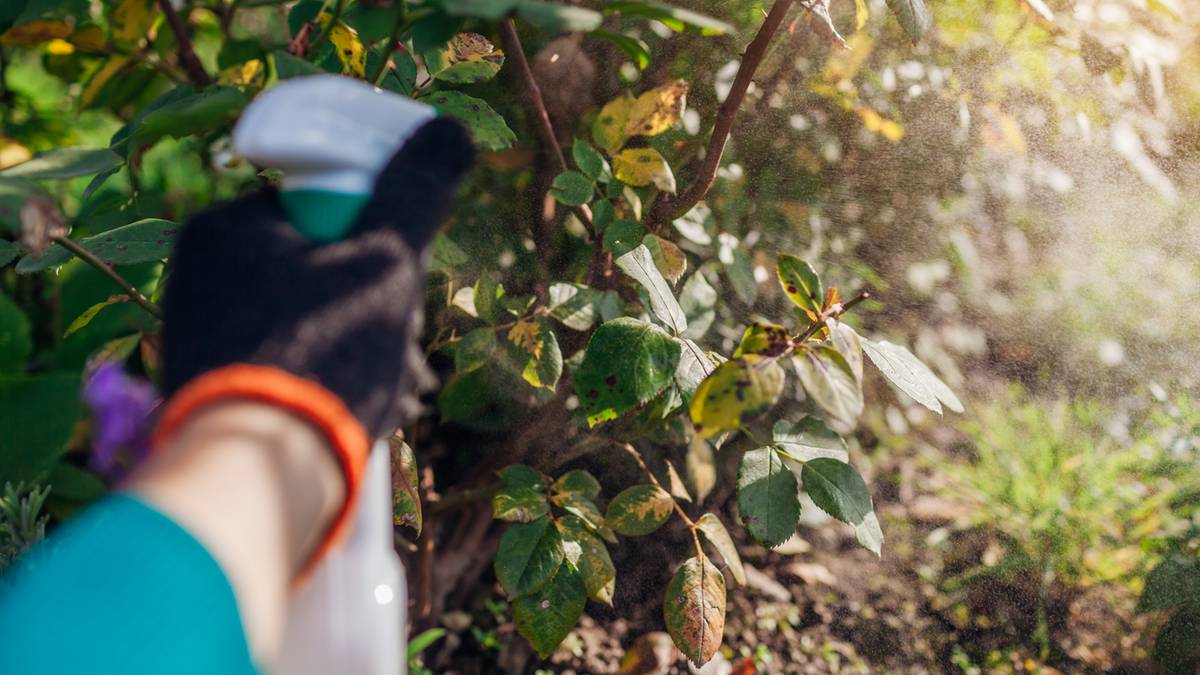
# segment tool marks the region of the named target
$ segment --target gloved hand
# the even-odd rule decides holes
[[[425,268],[423,254],[435,230],[447,214],[456,186],[473,161],[474,149],[464,129],[455,121],[439,117],[421,126],[385,167],[350,236],[330,244],[314,244],[290,225],[275,190],[265,190],[197,215],[184,228],[172,259],[163,304],[163,383],[167,399],[153,443],[161,447],[200,407],[233,399],[266,400],[306,419],[328,438],[346,477],[348,501],[326,540],[336,539],[348,519],[372,440],[390,431],[417,409],[417,393],[431,378],[415,341],[421,331]]]

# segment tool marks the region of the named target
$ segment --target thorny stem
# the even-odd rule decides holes
[[[67,236],[57,235],[51,239],[107,276],[123,289],[130,298],[143,309],[156,318],[162,319],[162,311],[158,306],[151,302],[134,286],[114,270],[111,266]]]
[[[210,85],[213,81],[196,54],[191,38],[184,23],[172,4],[170,0],[158,0],[158,4],[165,18],[175,35],[178,46],[178,58],[189,78],[195,85],[202,87]]]
[[[765,57],[772,39],[778,31],[795,0],[776,0],[755,37],[745,51],[729,93],[720,107],[700,170],[691,186],[676,198],[670,198],[666,193],[660,192],[651,209],[649,222],[653,227],[660,223],[668,223],[684,215],[706,196],[713,184],[735,119],[757,70]]]
[[[828,319],[837,318],[871,296],[869,292],[863,291],[857,296],[846,302],[839,305],[836,304],[820,314],[817,320],[813,322],[805,332],[792,341],[794,346],[802,344],[819,331]]]
[[[673,508],[689,529],[699,558],[704,559],[703,550],[701,546],[696,524],[684,511],[676,499],[665,490],[645,462],[638,451],[628,442],[618,443],[631,456],[646,475],[651,484],[667,493],[670,497]]]

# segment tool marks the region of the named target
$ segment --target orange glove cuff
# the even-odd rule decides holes
[[[341,399],[319,384],[273,367],[247,364],[235,364],[210,371],[194,379],[177,392],[164,406],[151,441],[151,447],[157,449],[165,446],[171,439],[196,412],[209,405],[234,400],[251,400],[271,404],[305,419],[327,439],[341,467],[346,489],[346,499],[326,534],[307,561],[294,583],[298,585],[309,576],[321,559],[346,536],[357,501],[371,445],[365,430]]]

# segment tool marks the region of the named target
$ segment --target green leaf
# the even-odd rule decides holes
[[[684,313],[689,328],[683,332],[683,336],[694,340],[702,338],[708,331],[715,320],[715,308],[718,296],[716,291],[709,283],[701,271],[697,271],[684,283],[679,298],[679,303]]]
[[[806,312],[811,319],[816,320],[821,311],[824,298],[824,292],[819,277],[810,264],[792,255],[782,254],[777,258],[777,274],[780,284],[788,298],[797,306]]]
[[[581,173],[591,180],[607,182],[611,175],[611,170],[606,160],[594,147],[585,141],[577,138],[572,147],[572,154],[576,165]]]
[[[553,578],[535,593],[516,599],[513,603],[513,620],[517,630],[534,648],[542,658],[548,658],[576,624],[586,603],[587,591],[584,578],[574,565],[568,563],[561,565]]]
[[[489,327],[482,327],[469,332],[457,343],[454,353],[456,372],[468,372],[490,364],[493,360],[499,345],[496,335],[496,329]]]
[[[1200,611],[1200,561],[1180,555],[1174,554],[1160,562],[1146,577],[1145,586],[1137,607],[1137,612],[1151,612],[1165,610],[1184,605],[1189,605]]]
[[[307,75],[318,74],[324,74],[323,70],[314,64],[282,50],[278,50],[272,53],[276,77],[281,80]]]
[[[690,31],[706,35],[714,35],[734,32],[734,28],[729,24],[696,12],[649,0],[610,2],[605,7],[605,13],[620,13],[628,15],[639,15],[658,20],[672,30],[677,32]]]
[[[667,587],[663,600],[665,626],[673,641],[692,663],[700,667],[713,657],[721,644],[725,622],[726,596],[724,577],[716,567],[705,557],[687,559],[676,571]]]
[[[574,385],[590,426],[616,417],[643,404],[663,391],[671,382],[681,357],[679,344],[663,331],[655,326],[632,318],[618,318],[601,325],[591,337],[584,359],[574,376]]]
[[[655,148],[626,148],[613,156],[613,170],[616,178],[626,184],[639,187],[654,185],[662,191],[673,194],[676,192],[676,181],[672,170],[665,158]]]
[[[578,495],[590,500],[596,499],[601,491],[601,486],[595,477],[586,470],[576,469],[563,474],[553,485],[555,493]]]
[[[844,462],[848,461],[847,442],[839,435],[827,427],[823,421],[814,416],[805,416],[795,422],[781,420],[775,423],[773,430],[773,443],[799,461],[805,462],[815,459],[825,457]]]
[[[62,336],[65,338],[87,326],[103,309],[112,305],[130,301],[129,296],[121,294],[111,296],[105,300],[95,304],[90,307],[72,321]]]
[[[675,375],[675,380],[681,391],[689,401],[699,386],[717,367],[703,349],[692,340],[684,338],[677,338],[681,346],[681,355],[680,362]]]
[[[740,585],[746,585],[745,569],[732,539],[725,526],[717,516],[711,513],[707,513],[695,521],[697,527],[705,536],[722,557],[729,569],[736,582]]]
[[[493,496],[493,518],[518,523],[526,523],[543,518],[549,513],[549,507],[543,491],[525,486],[503,487]]]
[[[719,433],[735,430],[758,416],[775,404],[783,391],[784,373],[775,360],[755,355],[749,355],[722,363],[697,389],[690,405],[690,416],[699,436],[709,438]]]
[[[640,70],[644,70],[649,65],[651,58],[649,46],[639,38],[632,36],[600,29],[592,31],[591,36],[612,42],[625,53]]]
[[[653,261],[663,277],[673,285],[677,283],[687,269],[687,257],[680,248],[672,242],[654,234],[647,234],[642,241],[651,253]]]
[[[605,522],[604,516],[600,511],[597,505],[592,500],[577,493],[563,492],[554,495],[551,499],[554,505],[579,518],[593,531],[608,541],[616,543],[615,535]]]
[[[79,245],[110,264],[123,265],[154,261],[168,258],[181,228],[176,224],[162,219],[144,219],[77,241]],[[17,264],[16,271],[22,275],[60,266],[71,260],[75,256],[57,244],[52,244],[41,256],[26,256]]]
[[[419,479],[415,454],[409,445],[394,435],[389,441],[391,463],[394,525],[410,527],[419,537],[423,526],[423,515],[419,492]]]
[[[0,429],[4,430],[0,435],[0,476],[11,482],[36,481],[55,464],[66,448],[81,412],[79,395],[80,373],[68,372],[33,376],[21,375],[0,376]]]
[[[601,24],[603,17],[600,13],[587,9],[537,0],[521,0],[517,6],[517,13],[520,18],[545,30],[553,32],[586,32],[594,30]]]
[[[548,322],[540,318],[521,320],[508,329],[505,345],[509,358],[515,363],[518,374],[531,386],[554,390],[562,371],[563,360],[556,336]]]
[[[414,637],[409,641],[406,652],[406,656],[410,661],[414,659],[435,642],[445,636],[447,632],[444,628],[436,627],[424,631]]]
[[[904,30],[914,42],[919,41],[930,29],[933,21],[932,16],[925,4],[924,0],[886,0],[887,4],[898,20]]]
[[[458,33],[446,44],[437,49],[422,53],[428,72],[436,79],[456,84],[470,84],[482,82],[492,79],[502,67],[505,59],[503,51],[497,49],[484,37],[476,33]]]
[[[873,505],[867,486],[857,471],[847,463],[829,458],[817,458],[805,463],[801,475],[805,489],[816,505],[831,516],[854,526],[862,523],[866,516],[873,511]]]
[[[448,14],[456,16],[468,16],[491,20],[496,20],[504,18],[512,14],[521,0],[443,0],[442,5]]]
[[[795,356],[793,360],[797,374],[807,394],[821,407],[840,428],[853,429],[863,409],[864,403],[861,384],[854,376],[849,365],[839,352],[831,347],[825,346],[814,349],[807,349]]]
[[[657,530],[668,520],[672,512],[674,502],[669,493],[657,486],[649,484],[642,484],[630,487],[616,495],[609,504],[606,516],[606,524],[619,534],[630,536],[644,536]]]
[[[737,493],[738,509],[743,522],[754,538],[769,549],[780,545],[794,534],[798,523],[801,509],[796,478],[775,450],[766,447],[747,452],[742,458],[737,477]]]
[[[1200,663],[1200,610],[1192,609],[1176,612],[1159,631],[1153,650],[1154,661],[1163,666],[1169,675],[1194,675]]]
[[[132,132],[130,139],[133,146],[148,146],[164,137],[180,138],[221,128],[236,117],[249,101],[248,95],[235,86],[213,86],[202,91],[165,104],[146,115]]]
[[[456,91],[439,91],[421,99],[437,108],[443,114],[462,122],[468,129],[476,145],[486,150],[495,151],[506,149],[512,146],[516,140],[516,136],[503,119],[487,102]]]
[[[620,301],[613,291],[599,291],[580,284],[559,282],[551,285],[548,292],[549,297],[548,308],[550,316],[569,328],[579,331],[585,331],[591,328],[598,319],[605,318],[605,312],[619,306]],[[611,311],[614,315],[619,311]]]
[[[618,258],[627,254],[639,246],[644,232],[643,226],[638,221],[622,219],[613,222],[603,230],[603,246],[605,250],[611,252],[613,256]]]
[[[762,323],[753,323],[745,329],[739,345],[733,354],[734,358],[749,354],[772,357],[781,355],[791,347],[791,337],[786,329],[781,325]]]
[[[594,185],[591,179],[581,173],[573,171],[567,171],[556,176],[551,186],[550,193],[557,201],[569,206],[579,206],[589,203],[594,195]]]
[[[25,362],[32,353],[33,349],[30,323],[18,305],[4,293],[0,292],[0,373],[11,373],[23,369]]]
[[[611,202],[607,199],[603,199],[591,205],[593,227],[598,234],[603,234],[608,226],[614,222],[616,217],[615,210]]]
[[[0,171],[0,176],[7,178],[18,178],[30,180],[41,179],[62,179],[93,175],[120,166],[123,162],[122,157],[108,148],[61,147],[39,153],[32,159]]]
[[[647,290],[653,315],[676,334],[681,333],[687,329],[687,321],[682,309],[654,262],[652,252],[644,245],[639,245],[631,251],[617,258],[615,262],[620,269],[639,283]]]
[[[15,242],[2,239],[0,239],[0,268],[4,267],[20,256],[23,251],[22,247]],[[1,220],[0,225],[4,225]]]
[[[558,531],[545,517],[531,522],[511,525],[502,537],[496,555],[494,567],[497,578],[508,595],[510,599],[538,591],[554,576],[564,560],[564,551]]]
[[[508,487],[527,487],[542,491],[546,489],[549,483],[547,477],[531,467],[520,464],[514,464],[501,469],[498,474],[502,484]]]
[[[609,553],[603,542],[592,532],[584,521],[573,515],[567,515],[555,521],[563,539],[567,559],[580,570],[588,597],[611,606],[615,587],[616,570]]]
[[[51,494],[56,498],[82,503],[96,500],[105,494],[106,490],[104,483],[95,475],[70,463],[61,461],[52,468],[46,482],[51,486]]]
[[[927,408],[941,414],[943,403],[954,412],[962,413],[964,409],[956,395],[923,363],[906,348],[886,341],[877,341],[861,338],[862,348],[881,373],[899,389]]]

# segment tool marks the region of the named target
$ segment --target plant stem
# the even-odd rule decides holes
[[[676,512],[689,528],[698,557],[703,558],[704,556],[695,522],[687,515],[674,497],[662,487],[655,475],[651,471],[639,453],[630,443],[625,442],[619,444],[627,453],[631,455],[640,468],[646,475],[651,484],[667,493]]]
[[[395,50],[395,46],[403,32],[411,25],[407,0],[402,0],[397,15],[380,61],[375,70],[368,79],[375,86],[379,87],[389,70],[388,65],[391,55]]]
[[[869,292],[863,291],[857,296],[839,306],[835,305],[825,312],[822,312],[818,320],[813,322],[806,331],[792,341],[794,345],[801,345],[824,326],[826,321],[831,318],[837,318],[871,296]]]
[[[339,22],[344,10],[345,0],[337,0],[335,4],[331,17],[317,37],[308,47],[314,51],[322,45],[326,39],[328,39],[333,28]]]
[[[196,86],[204,87],[210,85],[213,81],[196,54],[191,38],[184,23],[172,4],[170,0],[158,0],[158,4],[168,24],[174,33],[178,44],[178,58],[189,78]]]
[[[151,302],[134,286],[120,275],[111,266],[67,236],[57,235],[51,239],[107,276],[123,289],[128,296],[143,309],[156,318],[162,319],[162,311],[158,306]]]
[[[778,31],[795,0],[776,0],[755,37],[744,54],[729,93],[720,107],[700,170],[694,181],[688,189],[675,198],[670,198],[666,193],[660,192],[651,209],[648,222],[653,227],[660,223],[668,223],[684,215],[706,196],[713,184],[735,119],[757,70],[765,57],[772,39]]]

